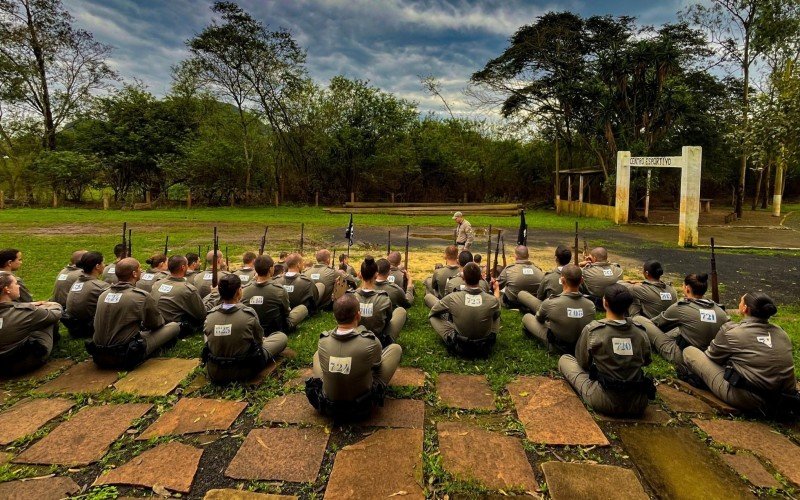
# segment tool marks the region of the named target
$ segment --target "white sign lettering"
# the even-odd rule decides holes
[[[115,274],[115,267],[113,266],[109,268],[108,273],[109,274]]]
[[[71,291],[75,292],[79,292],[83,290],[84,284],[83,282],[77,282],[73,284],[70,290]]]
[[[360,312],[362,317],[372,317],[374,312],[374,304],[372,303],[360,303]]]
[[[629,165],[633,167],[682,167],[682,157],[671,157],[631,157]]]
[[[232,324],[227,324],[225,325],[215,325],[214,328],[214,335],[217,336],[227,336],[231,335],[232,331]]]
[[[173,289],[173,285],[171,285],[164,283],[163,285],[162,283],[158,289],[159,293],[169,293]]]
[[[699,309],[700,317],[701,322],[716,323],[717,319],[715,310],[711,309]]]
[[[352,357],[339,357],[331,356],[329,359],[329,372],[331,373],[350,374],[351,370],[352,361]]]
[[[465,300],[464,305],[470,307],[480,307],[483,303],[482,295],[475,295],[465,294]]]
[[[629,356],[633,356],[633,352],[631,340],[627,338],[612,338],[612,344],[613,352],[618,355]]]
[[[583,309],[579,308],[567,308],[567,317],[570,318],[582,318],[584,317],[584,313]]]
[[[756,337],[757,341],[765,345],[770,348],[772,348],[771,336],[772,335],[768,334],[765,336],[758,336]]]
[[[669,292],[660,292],[660,296],[662,301],[672,301],[672,294]]]
[[[262,296],[254,296],[250,298],[249,303],[252,305],[262,305],[264,302],[264,297]]]
[[[59,274],[58,277],[58,281],[66,281],[68,277],[68,275],[66,274]]]
[[[108,293],[104,301],[105,303],[114,304],[119,303],[122,296],[122,293]]]

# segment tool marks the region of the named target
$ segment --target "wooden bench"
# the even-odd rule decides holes
[[[706,198],[704,199],[702,198],[699,200],[701,204],[701,211],[704,213],[710,213],[711,211],[711,203],[713,199]]]

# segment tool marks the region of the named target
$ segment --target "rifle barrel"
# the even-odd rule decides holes
[[[391,231],[388,231],[387,244],[387,256],[390,252],[391,254]]]
[[[128,257],[127,252],[127,239],[126,241],[127,233],[127,222],[123,222],[122,237],[122,243],[123,249],[122,254],[122,258]]]
[[[489,224],[488,233],[487,255],[486,268],[486,278],[488,282],[491,278],[490,270],[491,254],[492,227]]]
[[[164,255],[166,256],[168,255],[169,239],[169,235],[167,234],[166,236],[164,250]]]
[[[718,276],[716,267],[715,250],[714,238],[711,238],[711,264],[712,296],[712,300],[716,303],[720,303],[719,287]]]
[[[215,226],[213,230],[213,246],[212,269],[212,288],[216,288],[218,284],[218,279],[217,274],[218,268],[217,264],[218,258],[218,244],[217,227]]]
[[[409,245],[410,225],[407,225],[405,247],[404,268],[407,274],[408,271],[408,263],[409,249]],[[406,280],[404,280],[404,284],[403,288],[405,291],[408,285],[407,277],[406,273]]]
[[[575,233],[574,250],[575,254],[574,255],[574,262],[577,266],[579,263],[578,253],[579,245],[578,222],[576,220],[575,225]]]

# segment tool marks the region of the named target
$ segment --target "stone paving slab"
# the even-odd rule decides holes
[[[248,491],[229,489],[212,489],[207,492],[203,499],[204,500],[297,500],[298,496],[259,493]]]
[[[102,485],[126,485],[152,488],[159,486],[169,490],[185,494],[189,493],[203,450],[192,446],[173,441],[168,443],[159,445],[142,453],[128,462],[105,473],[95,480],[93,486]]]
[[[744,482],[723,463],[716,453],[709,448],[688,428],[668,427],[637,426],[621,428],[619,434],[624,448],[651,488],[663,498],[678,499],[734,499],[753,498]]]
[[[304,393],[295,393],[284,396],[280,396],[267,402],[259,415],[258,419],[263,422],[270,422],[294,424],[304,424],[325,426],[331,423],[330,419],[321,415],[312,407]]]
[[[254,377],[250,380],[244,383],[244,385],[249,386],[258,386],[262,384],[266,378],[273,374],[276,370],[283,362],[284,358],[279,357],[274,361],[270,360],[269,364],[260,372]]]
[[[420,429],[382,429],[358,442],[343,448],[337,453],[324,498],[329,500],[350,499],[383,499],[396,497],[405,500],[424,500],[422,450],[424,432]],[[369,470],[369,474],[365,474],[364,470]]]
[[[525,453],[520,440],[492,432],[472,424],[457,422],[439,422],[437,426],[439,446],[445,470],[457,477],[467,480],[476,480],[491,489],[511,489],[520,488],[526,491],[535,491],[538,487],[534,473]]]
[[[362,422],[361,425],[368,426],[423,429],[424,423],[424,417],[425,409],[423,400],[405,399],[384,399],[384,407],[379,407],[374,410],[370,418]]]
[[[465,375],[440,373],[437,380],[436,389],[443,405],[448,407],[472,410],[495,410],[494,399],[494,394],[484,375]]]
[[[402,387],[406,386],[419,388],[424,386],[425,378],[425,373],[421,370],[417,368],[407,367],[399,367],[390,381],[389,386],[396,387]]]
[[[35,391],[47,394],[54,394],[58,393],[73,394],[82,393],[95,394],[101,392],[113,384],[118,378],[118,372],[114,370],[106,370],[98,368],[91,359],[68,368],[64,373],[40,387]]]
[[[10,462],[13,457],[13,454],[9,452],[0,452],[0,466],[1,466],[9,462]]]
[[[0,414],[0,445],[6,445],[21,438],[33,433],[51,420],[74,406],[74,402],[63,398],[55,398],[53,399],[33,399],[17,403],[8,410]]]
[[[589,500],[604,500],[612,498],[616,500],[645,500],[649,499],[636,475],[632,470],[615,466],[580,463],[546,462],[540,465],[544,473],[550,495],[553,500],[570,500],[574,499]]]
[[[714,414],[714,409],[702,400],[689,394],[662,383],[657,386],[657,393],[659,398],[666,403],[670,410],[677,412],[705,414]]]
[[[641,417],[631,418],[619,417],[607,415],[598,412],[594,414],[598,420],[623,423],[637,423],[661,425],[667,424],[671,419],[670,415],[659,406],[654,404],[648,404],[643,415]]]
[[[225,472],[225,476],[235,479],[264,480],[272,480],[296,482],[312,482],[316,480],[322,462],[328,439],[328,435],[322,427],[307,427],[305,428],[277,428],[255,429],[250,432]]]
[[[185,387],[183,389],[182,396],[188,396],[200,390],[207,386],[210,382],[204,372],[197,374],[191,382]]]
[[[33,380],[38,381],[46,378],[60,370],[70,367],[76,363],[73,360],[64,358],[52,358],[42,366],[31,372],[25,374],[12,377],[4,377],[0,376],[0,382],[14,382],[22,380]]]
[[[14,459],[13,463],[42,464],[53,464],[74,466],[87,465],[100,459],[106,452],[109,446],[127,430],[135,420],[141,417],[153,407],[149,404],[110,404],[99,406],[88,406],[81,409],[70,419],[62,423],[46,436]]]
[[[727,454],[721,455],[723,460],[735,471],[740,475],[746,477],[748,481],[756,487],[765,488],[781,488],[781,484],[770,474],[756,457],[747,453],[740,453],[735,455]]]
[[[750,451],[771,462],[774,468],[796,485],[800,485],[800,448],[786,437],[778,433],[768,426],[764,424],[749,421],[709,420],[693,419],[693,422],[717,442]]]
[[[676,379],[671,382],[677,385],[679,389],[700,399],[718,412],[733,415],[737,415],[741,413],[739,410],[729,405],[715,396],[710,391],[699,389],[686,382]]]
[[[196,398],[183,398],[178,401],[175,406],[163,414],[136,439],[143,440],[166,435],[177,435],[215,431],[222,431],[227,430],[246,407],[248,403],[233,401]]]
[[[173,391],[200,363],[199,359],[163,358],[151,358],[133,370],[115,384],[115,388],[119,391],[146,397],[165,396]]]
[[[31,499],[40,500],[60,500],[71,495],[78,493],[81,489],[79,485],[69,477],[49,477],[38,479],[20,480],[0,483],[0,498],[12,500],[27,500]]]
[[[303,368],[298,371],[298,375],[286,382],[285,385],[286,388],[293,388],[304,387],[305,380],[313,375],[313,370],[310,368]]]
[[[608,446],[609,442],[572,388],[563,380],[546,377],[538,377],[520,376],[506,387],[516,408],[517,414],[525,429],[527,438],[532,442],[556,445],[589,445]]]

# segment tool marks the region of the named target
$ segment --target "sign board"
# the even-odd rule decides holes
[[[679,168],[684,165],[684,159],[680,156],[667,156],[663,157],[630,157],[630,161],[629,165],[632,167],[672,167]]]

